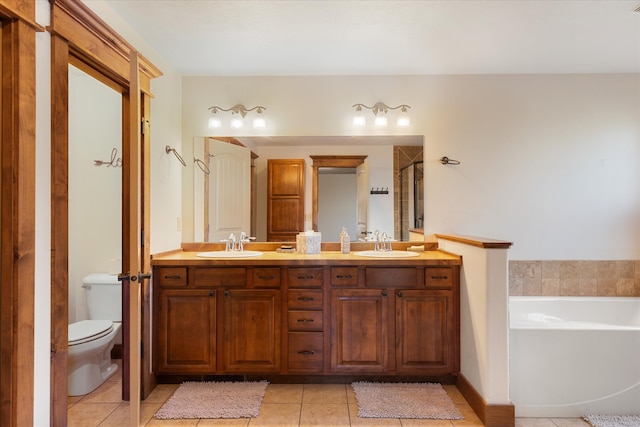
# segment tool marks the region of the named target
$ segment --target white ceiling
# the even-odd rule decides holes
[[[380,75],[564,73],[640,73],[640,13],[633,11],[640,6],[640,0],[416,0],[412,1],[370,0],[327,1],[307,0],[263,0],[241,1],[201,0],[104,0],[107,4],[143,37],[153,49],[181,74],[194,76]]]

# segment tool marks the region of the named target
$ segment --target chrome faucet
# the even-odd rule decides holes
[[[390,240],[386,232],[384,232],[381,235],[377,229],[374,233],[375,242],[374,245],[374,251],[391,251],[392,249]]]
[[[236,244],[236,238],[234,234],[232,232],[227,239],[223,240],[224,241],[226,242],[225,251],[231,251],[235,250]]]

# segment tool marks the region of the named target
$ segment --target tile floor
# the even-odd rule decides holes
[[[466,419],[462,420],[373,419],[367,418],[358,418],[355,395],[350,385],[338,384],[270,384],[265,394],[259,417],[238,419],[216,419],[160,420],[154,418],[154,414],[171,395],[178,385],[161,384],[157,387],[145,401],[141,402],[141,426],[196,426],[200,427],[215,426],[237,427],[274,426],[280,427],[297,426],[314,426],[331,427],[354,426],[379,426],[478,427],[483,425],[455,386],[443,386]],[[68,427],[120,427],[129,425],[129,403],[121,401],[121,375],[117,374],[93,392],[84,396],[68,397]],[[516,418],[516,427],[588,427],[588,424],[578,419]]]

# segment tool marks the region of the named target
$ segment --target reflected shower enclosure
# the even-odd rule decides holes
[[[424,178],[423,161],[418,161],[404,167],[400,171],[400,220],[401,240],[409,240],[409,229],[422,229],[424,225]]]

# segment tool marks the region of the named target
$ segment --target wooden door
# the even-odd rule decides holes
[[[156,300],[156,324],[155,367],[156,371],[162,374],[213,374],[216,368],[216,290],[197,290],[175,289],[172,290],[160,290]]]
[[[281,301],[280,290],[234,290],[225,290],[222,297],[223,311],[222,322],[223,334],[223,371],[228,372],[278,372],[280,368],[281,316]]]
[[[267,241],[295,241],[297,233],[304,230],[304,204],[305,182],[305,159],[268,159],[267,194]]]
[[[431,374],[455,374],[455,354],[449,344],[455,342],[454,316],[450,292],[446,291],[402,290],[396,292],[396,333],[398,337],[396,351],[397,372],[408,373],[419,373],[426,370]]]
[[[343,290],[332,290],[331,305],[331,333],[332,337],[331,360],[331,368],[333,372],[354,372],[381,373],[387,371],[390,334],[388,322],[389,298],[393,298],[393,294],[389,297],[387,290],[345,289]]]

